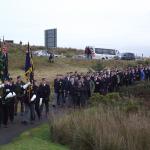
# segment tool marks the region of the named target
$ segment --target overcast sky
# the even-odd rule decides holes
[[[121,51],[132,51],[139,55],[143,53],[150,56],[150,1],[148,0],[52,0],[0,0],[0,37],[5,36],[5,39],[12,39],[16,42],[23,41],[24,44],[29,41],[33,45],[44,45],[44,30],[51,28],[58,28],[58,46],[61,47],[84,48],[87,45],[104,48],[113,48],[117,49]]]

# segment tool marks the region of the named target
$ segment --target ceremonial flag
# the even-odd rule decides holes
[[[28,48],[26,52],[25,68],[25,76],[28,81],[33,82],[34,78],[34,69],[33,64],[32,53],[30,49],[29,42],[28,44]]]
[[[0,39],[0,79],[2,82],[3,78],[3,71],[4,65],[3,67],[4,63],[3,65],[3,59],[2,48],[2,44]]]
[[[6,43],[4,41],[2,51],[4,55],[7,55],[8,51],[8,49]]]
[[[8,69],[8,50],[7,45],[4,40],[4,37],[3,39],[3,43],[1,45],[1,50],[3,58],[3,77],[4,79],[8,79],[9,78]]]

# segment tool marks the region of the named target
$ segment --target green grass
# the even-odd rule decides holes
[[[50,137],[49,133],[49,129],[48,125],[43,125],[38,127],[34,129],[32,129],[30,130],[25,132],[22,134],[11,143],[5,146],[1,146],[0,149],[1,150],[69,150],[65,147],[51,142],[51,141],[49,137]]]
[[[78,61],[77,61],[72,62],[69,58],[63,59],[56,59],[55,63],[49,63],[47,57],[39,57],[33,56],[34,65],[35,69],[35,79],[39,80],[43,77],[47,78],[49,80],[47,81],[52,81],[56,76],[58,73],[61,74],[65,74],[68,72],[72,71],[87,72],[88,68],[87,66],[80,64],[78,64]],[[24,72],[25,58],[26,54],[25,52],[25,48],[20,48],[19,50],[19,47],[10,47],[9,50],[9,70],[10,76],[16,79],[17,76],[20,75],[23,77],[24,77]],[[72,53],[72,52],[73,51],[69,52]],[[75,63],[76,62],[76,65]]]

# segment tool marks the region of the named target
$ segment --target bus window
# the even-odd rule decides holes
[[[116,55],[116,51],[114,50],[109,49],[105,49],[95,48],[95,53],[98,54],[112,55]]]
[[[95,53],[98,54],[103,54],[103,50],[99,48],[95,48]]]

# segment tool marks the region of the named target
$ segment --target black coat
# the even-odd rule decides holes
[[[5,98],[11,91],[12,93],[15,92],[15,85],[13,84],[11,85],[5,85],[3,89],[4,99],[3,97],[2,102],[3,104],[14,103],[14,98],[10,98],[6,99]]]
[[[50,95],[51,90],[50,92],[50,86],[48,84],[44,85],[41,84],[39,87],[38,92],[40,98],[48,98]]]
[[[70,91],[71,85],[70,79],[69,81],[67,78],[63,81],[63,86],[65,91],[68,92]]]
[[[98,79],[96,80],[94,80],[95,88],[94,92],[96,93],[100,92],[100,80]]]
[[[147,79],[149,79],[149,70],[148,69],[144,69],[145,77]]]
[[[54,89],[55,93],[63,93],[65,89],[65,81],[63,80],[59,80],[55,79],[54,82]]]
[[[129,84],[130,78],[130,74],[128,73],[129,74],[124,74],[124,85],[128,86]]]
[[[139,70],[135,72],[136,80],[139,81],[140,79],[140,71]]]
[[[39,93],[40,95],[39,91],[39,87],[35,85],[32,87],[31,93],[31,97],[30,95],[31,99],[33,95],[36,95],[36,97],[35,101],[31,102],[32,103],[40,102],[39,101],[40,98]]]
[[[19,97],[23,97],[24,95],[24,91],[23,86],[25,83],[21,81],[20,83],[17,82],[15,86],[15,92],[18,98]]]

